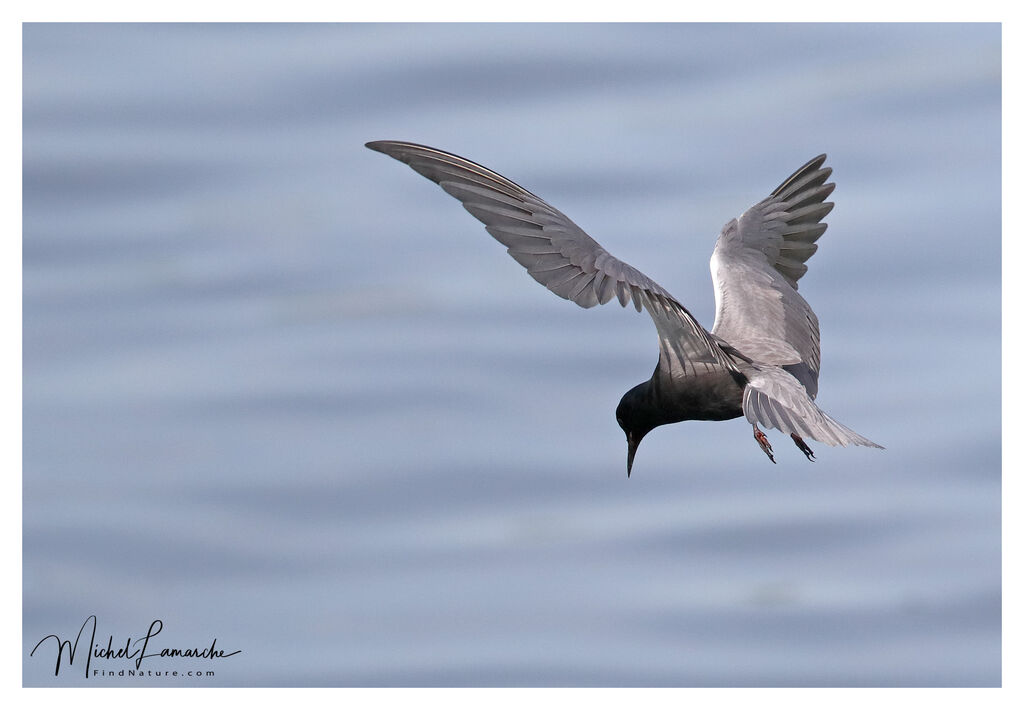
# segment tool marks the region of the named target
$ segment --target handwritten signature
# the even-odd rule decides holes
[[[123,645],[115,648],[113,636],[109,636],[105,646],[96,642],[97,628],[97,617],[91,614],[83,623],[73,643],[69,640],[63,640],[55,634],[46,635],[36,645],[30,654],[30,658],[47,641],[51,639],[56,643],[56,659],[54,676],[59,675],[62,663],[66,659],[69,667],[74,665],[80,643],[87,628],[91,627],[84,671],[86,679],[88,678],[93,657],[106,660],[115,659],[133,660],[137,671],[141,669],[143,661],[148,658],[199,658],[210,659],[230,657],[242,651],[238,650],[227,652],[216,648],[217,638],[213,639],[209,646],[202,648],[163,648],[158,651],[147,652],[151,642],[163,629],[163,622],[159,619],[153,620],[144,636],[134,641],[128,636]]]

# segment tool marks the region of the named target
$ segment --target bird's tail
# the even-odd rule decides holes
[[[758,365],[754,374],[748,378],[748,383],[744,391],[742,407],[748,421],[801,437],[807,437],[831,446],[861,446],[884,448],[838,422],[820,409],[808,395],[804,386],[789,373],[779,367]]]

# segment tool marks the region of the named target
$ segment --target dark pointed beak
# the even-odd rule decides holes
[[[631,470],[635,456],[641,437],[634,437],[632,433],[627,433],[627,444],[628,448],[627,455],[627,478],[629,478],[631,474]]]

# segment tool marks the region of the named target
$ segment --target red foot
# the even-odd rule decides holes
[[[762,450],[768,457],[772,463],[776,463],[773,454],[772,448],[767,438],[763,432],[758,429],[756,425],[754,427],[754,436]]]
[[[814,453],[801,437],[800,437],[795,434],[791,434],[791,438],[800,450],[807,457],[809,461],[815,461]]]

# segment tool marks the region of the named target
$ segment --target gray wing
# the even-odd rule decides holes
[[[490,234],[507,248],[508,253],[528,270],[533,278],[556,294],[585,308],[606,303],[615,297],[624,308],[631,300],[638,312],[646,307],[658,330],[662,353],[676,376],[732,367],[732,363],[715,341],[684,307],[664,289],[641,272],[612,256],[567,217],[537,196],[489,169],[450,153],[417,144],[392,141],[373,141],[365,146],[403,162],[459,200],[467,211],[483,223]]]
[[[805,164],[771,193],[769,197],[750,208],[741,217],[726,224],[719,237],[710,262],[716,297],[716,316],[712,332],[755,361],[784,367],[803,384],[812,398],[816,395],[820,360],[820,338],[817,317],[797,290],[799,280],[807,270],[806,262],[817,250],[816,241],[828,227],[820,221],[833,209],[833,203],[824,201],[834,189],[834,184],[826,182],[832,171],[822,165],[827,157],[823,154]]]

